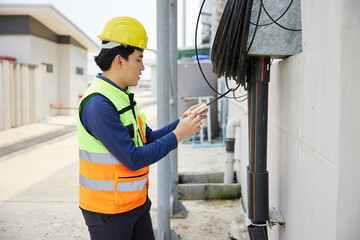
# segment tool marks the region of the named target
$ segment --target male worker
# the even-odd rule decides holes
[[[137,85],[144,67],[142,60],[143,56],[143,50],[147,48],[147,38],[145,28],[136,20],[129,17],[117,17],[110,20],[99,37],[102,41],[102,50],[95,59],[96,63],[103,72],[96,77],[82,98],[79,109],[78,131],[80,168],[80,184],[79,188],[80,206],[92,240],[133,239],[154,239],[153,230],[150,215],[151,202],[148,197],[148,185],[149,165],[157,162],[178,146],[178,142],[193,135],[200,129],[201,119],[206,118],[205,111],[201,114],[189,112],[197,106],[192,106],[178,120],[158,130],[154,131],[147,126],[145,116],[139,112],[133,94],[129,91],[128,87]]]

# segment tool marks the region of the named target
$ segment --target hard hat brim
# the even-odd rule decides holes
[[[96,36],[101,40],[110,41],[116,42],[126,45],[134,47],[137,47],[142,49],[151,51],[156,52],[156,50],[148,48],[143,48],[138,46],[134,46],[134,45],[124,42],[115,41],[112,39],[106,38],[100,35]]]

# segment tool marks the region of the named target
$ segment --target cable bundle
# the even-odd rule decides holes
[[[213,66],[213,71],[218,77],[224,76],[227,78],[233,78],[238,84],[244,85],[246,73],[246,49],[248,37],[253,0],[228,0],[223,12],[214,40],[211,55],[211,59]]]

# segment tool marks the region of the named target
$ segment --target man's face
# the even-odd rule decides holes
[[[137,85],[140,78],[141,72],[145,69],[142,59],[143,61],[143,52],[136,50],[130,55],[129,54],[128,60],[123,61],[124,78],[124,82],[125,80],[128,87]]]

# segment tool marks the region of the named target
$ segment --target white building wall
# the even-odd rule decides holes
[[[61,103],[65,109],[60,110],[60,114],[69,115],[75,114],[77,112],[74,108],[78,107],[79,99],[79,95],[83,94],[86,90],[88,86],[87,79],[87,51],[78,47],[72,45],[66,44],[59,44],[59,52],[58,59],[60,68],[59,69],[59,103]],[[81,75],[76,74],[76,67],[83,68],[85,74]]]
[[[26,113],[23,124],[29,123],[32,118],[37,121],[46,117],[61,114],[70,115],[75,113],[75,110],[67,110],[51,109],[49,104],[61,104],[65,108],[77,108],[79,100],[79,95],[84,93],[88,85],[87,80],[87,50],[68,44],[59,44],[39,37],[27,35],[2,35],[0,38],[0,51],[1,55],[6,56],[15,57],[18,62],[29,64],[38,65],[41,67],[41,72],[37,73],[36,78],[32,80],[33,85],[27,87],[27,89],[33,88],[35,96],[34,102],[36,107],[34,110],[37,113],[33,116]],[[53,67],[53,72],[46,72],[46,68],[43,64],[51,64]],[[83,75],[76,75],[76,66],[83,69]],[[24,101],[22,105],[26,106],[29,102]]]
[[[6,56],[15,57],[17,60],[17,62],[31,64],[31,39],[32,37],[28,35],[1,35],[0,40],[0,52],[2,56]]]
[[[37,94],[36,99],[41,105],[41,107],[44,113],[43,117],[47,117],[49,115],[53,115],[59,112],[56,110],[50,109],[50,104],[54,104],[59,103],[59,96],[58,92],[59,80],[58,74],[59,74],[58,50],[58,44],[54,42],[42,38],[31,36],[31,63],[41,66],[45,64],[49,64],[53,65],[53,72],[47,72],[46,67],[42,67],[42,76],[41,84],[37,87],[43,94]]]
[[[45,69],[41,67],[42,59],[47,59],[53,57],[52,49],[56,48],[56,44],[52,42],[36,37],[28,35],[2,35],[0,38],[0,51],[1,55],[8,56],[16,58],[16,62],[12,63],[9,70],[9,83],[11,87],[9,93],[12,99],[10,109],[7,110],[11,116],[11,126],[14,127],[40,120],[44,118],[48,115],[49,107],[49,102],[46,98],[46,93],[43,89],[55,89],[50,86],[44,86],[45,82],[41,72]],[[53,63],[55,69],[57,63],[52,61],[46,61]],[[56,76],[54,80],[54,83],[56,80]]]
[[[59,64],[58,81],[58,92],[59,98],[57,103],[62,104],[62,107],[69,107],[70,101],[70,86],[71,80],[70,76],[71,60],[70,55],[71,57],[71,52],[70,45],[68,44],[59,44],[58,47],[58,60]],[[60,110],[59,109],[58,114],[65,114],[67,115],[69,111],[67,110]]]
[[[360,80],[358,73],[360,66],[360,32],[359,28],[360,18],[360,1],[356,0],[343,0],[341,3],[341,11],[342,15],[341,22],[342,23],[340,33],[342,42],[340,51],[341,53],[339,61],[341,65],[340,77],[341,81],[340,98],[340,112],[341,116],[339,126],[340,126],[339,141],[339,163],[337,191],[337,210],[336,215],[338,221],[336,239],[359,239],[360,233],[360,185],[360,166],[359,162],[360,156]]]
[[[339,75],[335,75],[337,69],[333,72],[334,76],[330,78],[319,77],[315,79],[309,76],[317,74],[311,71],[307,74],[306,65],[316,64],[314,61],[319,58],[308,59],[306,64],[303,59],[306,55],[306,52],[272,65],[272,69],[269,96],[269,102],[268,169],[270,173],[270,206],[279,207],[286,222],[286,227],[277,228],[279,234],[276,238],[276,231],[270,231],[271,236],[275,239],[335,239],[336,233],[336,197],[338,177],[337,173],[339,137],[339,107],[337,94],[338,90],[334,89],[327,81],[338,82]],[[317,63],[321,70],[322,63]]]
[[[312,240],[327,239],[357,239],[360,235],[360,187],[360,164],[358,160],[360,155],[360,108],[358,104],[360,100],[360,83],[357,72],[360,67],[360,51],[359,44],[360,34],[358,26],[360,19],[360,2],[355,0],[329,1],[326,5],[315,0],[302,1],[303,52],[288,59],[272,63],[269,93],[268,154],[269,186],[270,207],[278,207],[286,222],[285,226],[277,226],[269,230],[270,239]],[[243,187],[243,196],[247,206],[246,181],[246,167],[249,161],[246,146],[241,146],[247,153],[240,153],[241,162],[237,166],[238,177]],[[233,116],[239,116],[243,119],[247,119],[247,109],[236,103],[229,101],[229,119]],[[240,139],[247,139],[247,126],[241,125]]]
[[[88,88],[87,67],[87,51],[84,49],[74,46],[70,46],[71,54],[70,76],[71,76],[70,100],[69,105],[72,108],[77,108],[80,101],[80,100],[79,96],[83,95],[87,89]],[[76,74],[76,67],[79,67],[83,69],[83,75]],[[70,111],[71,115],[72,114],[76,113],[75,109]]]

